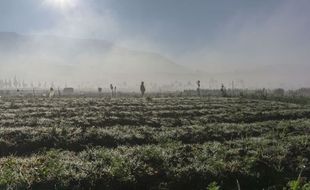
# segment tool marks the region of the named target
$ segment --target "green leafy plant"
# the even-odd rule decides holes
[[[220,188],[217,184],[216,182],[213,182],[208,185],[207,190],[220,190]]]

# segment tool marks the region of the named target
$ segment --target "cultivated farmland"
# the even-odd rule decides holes
[[[0,185],[1,189],[118,189],[211,189],[218,185],[222,189],[283,189],[289,182],[298,178],[305,184],[310,179],[310,106],[274,101],[235,98],[206,97],[202,98],[194,97],[138,98],[119,98],[85,97],[33,98],[7,97],[0,99]]]

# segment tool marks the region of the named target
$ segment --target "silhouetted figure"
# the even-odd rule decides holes
[[[266,99],[267,97],[267,91],[264,87],[262,90],[262,95],[261,95],[263,99]]]
[[[197,87],[198,85],[197,89],[197,93],[199,97],[200,95],[200,80],[197,81]]]
[[[51,87],[49,92],[49,96],[50,98],[54,97],[55,93],[53,87]]]
[[[117,90],[116,92],[117,88],[118,87],[114,86],[114,95],[116,98],[116,95],[117,93],[116,94]]]
[[[111,83],[110,85],[111,93],[111,97],[113,97],[114,93],[113,89],[114,89],[113,85]]]
[[[102,88],[100,87],[98,87],[98,93],[101,94],[102,92]]]
[[[143,81],[142,80],[140,87],[140,89],[142,97],[144,97],[145,91],[146,91],[145,86]]]
[[[222,84],[221,87],[221,92],[223,97],[226,97],[227,95],[226,90],[224,86],[224,84]]]

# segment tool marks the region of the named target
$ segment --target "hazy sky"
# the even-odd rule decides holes
[[[282,64],[293,64],[297,63],[308,64],[310,44],[310,1],[306,0],[83,0],[0,0],[0,31],[7,31],[25,34],[55,35],[82,38],[94,38],[103,39],[133,49],[158,52],[174,60],[179,63],[193,65],[197,68],[203,65],[205,69],[219,70],[224,68],[218,66],[228,64],[233,65]]]

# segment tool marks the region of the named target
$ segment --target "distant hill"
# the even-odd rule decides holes
[[[14,33],[0,33],[0,54],[1,60],[0,67],[2,68],[0,72],[13,75],[15,74],[22,75],[28,78],[34,77],[39,79],[44,77],[50,79],[55,78],[68,79],[73,78],[77,80],[92,78],[100,79],[100,75],[107,76],[117,75],[126,78],[130,77],[142,79],[146,77],[162,79],[175,75],[189,74],[191,71],[184,67],[176,64],[172,61],[165,57],[155,53],[136,51],[116,46],[112,43],[103,40],[83,39],[79,39],[51,36],[31,36],[21,35]]]

